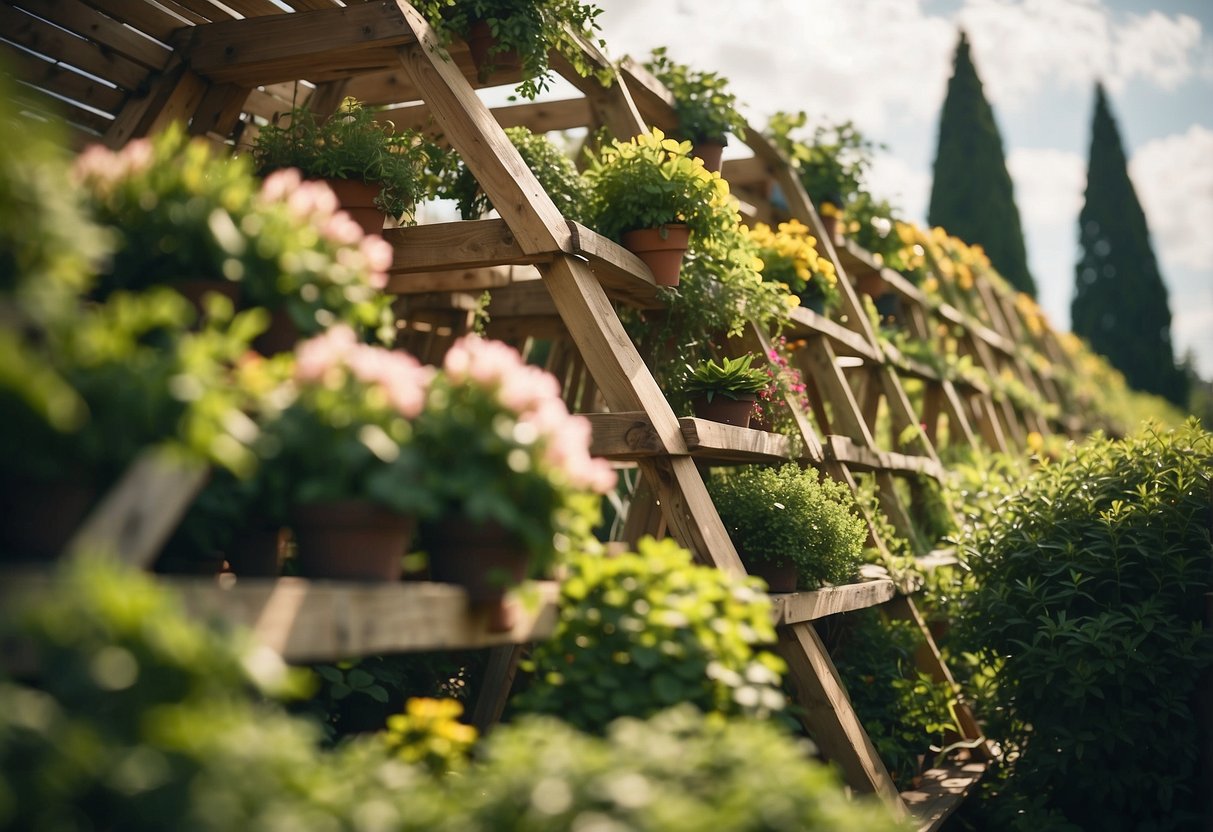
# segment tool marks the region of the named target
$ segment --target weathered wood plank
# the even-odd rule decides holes
[[[169,456],[159,449],[152,449],[140,456],[92,512],[67,544],[66,555],[75,557],[109,553],[134,566],[145,567],[150,565],[207,479],[208,472],[204,466],[187,463]]]
[[[642,457],[655,456],[666,453],[645,411],[630,411],[618,413],[592,413],[584,414],[590,421],[592,426],[591,455],[616,460],[630,460]]]
[[[478,220],[431,224],[383,230],[382,237],[394,246],[394,258],[390,271],[392,275],[419,272],[450,271],[500,265],[531,264],[550,260],[550,253],[527,252],[522,249],[506,221],[501,219]]]
[[[967,761],[929,770],[922,775],[922,783],[915,789],[901,793],[901,797],[915,823],[917,832],[933,832],[941,828],[944,822],[960,805],[985,773],[988,763],[978,761]]]
[[[525,126],[536,134],[587,126],[591,118],[591,109],[586,98],[577,98],[553,101],[533,102],[523,104],[493,108],[490,112],[503,128]],[[385,108],[376,113],[376,121],[391,122],[398,130],[406,128],[440,134],[440,130],[432,118],[428,105],[424,103]]]
[[[149,69],[163,69],[169,61],[172,52],[164,46],[77,0],[41,0],[37,5],[38,16],[67,30],[73,32],[102,47],[110,49]]]
[[[395,2],[374,2],[349,7],[260,16],[243,20],[221,21],[184,29],[174,45],[195,72],[214,81],[253,86],[327,75],[353,74],[375,68],[387,69],[397,64],[396,49],[416,42],[415,36]]]
[[[36,87],[62,96],[90,107],[113,113],[119,109],[127,97],[126,92],[64,67],[36,57],[27,52],[0,42],[0,56],[6,71],[18,79]]]
[[[203,617],[221,617],[224,621],[251,629],[255,638],[293,662],[329,661],[363,655],[425,650],[467,649],[532,641],[549,636],[557,619],[557,584],[550,582],[534,583],[535,597],[527,600],[528,589],[512,592],[507,601],[513,612],[514,626],[506,632],[492,632],[489,628],[490,611],[470,605],[465,590],[452,585],[413,582],[368,584],[284,578],[274,580],[238,579],[219,585],[212,579],[166,577],[164,581],[181,595],[189,613]]]
[[[831,339],[840,354],[858,357],[874,362],[880,362],[880,355],[862,336],[807,308],[798,307],[791,310],[787,315],[792,325],[783,332],[789,338],[804,337],[812,335],[823,335]]]
[[[854,790],[867,794],[875,793],[884,799],[897,814],[904,815],[905,809],[885,766],[861,724],[847,695],[837,671],[823,644],[810,623],[800,623],[779,628],[779,649],[788,664],[790,677],[796,690],[796,702],[800,709],[799,717],[824,755],[841,769],[845,782]]]
[[[767,462],[786,461],[793,457],[793,444],[790,437],[781,434],[745,428],[692,417],[684,417],[679,420],[689,453],[697,459],[722,463]]]
[[[826,587],[818,590],[789,593],[775,593],[770,596],[774,605],[773,618],[777,626],[811,621],[837,614],[876,606],[891,600],[896,592],[893,582],[887,579],[879,579],[854,584]]]
[[[6,39],[53,59],[114,83],[127,90],[135,89],[147,78],[148,69],[124,56],[77,37],[30,15],[6,5],[0,5],[0,28]]]

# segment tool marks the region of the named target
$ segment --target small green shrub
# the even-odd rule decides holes
[[[746,126],[745,119],[736,111],[736,97],[728,88],[728,80],[716,73],[698,71],[669,59],[666,48],[653,49],[650,60],[644,65],[672,94],[678,119],[678,137],[694,142],[714,142],[722,145],[726,144],[727,134],[731,133],[743,139]]]
[[[1205,594],[1213,590],[1210,489],[1213,472],[1213,436],[1194,423],[1167,434],[1150,427],[1118,443],[1098,436],[1056,463],[1043,461],[1039,469],[988,511],[975,516],[963,536],[961,547],[978,585],[962,608],[966,646],[995,671],[985,707],[991,733],[1008,747],[1006,792],[1031,799],[1087,830],[1191,829],[1204,790],[1196,780],[1198,750],[1191,701],[1199,675],[1213,660],[1213,640],[1203,625]]]
[[[513,701],[519,710],[557,715],[582,730],[599,731],[619,716],[645,717],[684,701],[709,712],[763,714],[783,707],[779,684],[783,660],[756,648],[776,641],[768,601],[752,578],[738,582],[719,570],[692,564],[689,553],[671,540],[657,541],[645,538],[636,552],[613,557],[575,556],[562,589],[560,621],[552,638],[537,645],[527,666],[534,674],[533,684]]]
[[[772,723],[700,715],[687,705],[643,721],[623,718],[612,724],[604,739],[584,736],[554,718],[531,718],[498,729],[487,741],[484,762],[459,783],[469,832],[561,832],[572,829],[631,830],[638,832],[780,832],[784,830],[862,830],[876,832],[902,829],[883,806],[870,799],[845,798],[833,772],[809,758],[809,745],[793,739]]]
[[[819,478],[817,473],[790,463],[777,468],[753,466],[718,472],[708,481],[708,490],[742,558],[748,562],[764,560],[779,564],[796,564],[801,587],[814,588],[826,582],[840,584],[852,579],[860,566],[867,528],[856,512],[854,498],[844,485]]]

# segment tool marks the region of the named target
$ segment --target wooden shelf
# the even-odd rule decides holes
[[[959,806],[984,774],[988,766],[987,762],[969,760],[931,769],[924,773],[921,785],[917,788],[900,794],[919,832],[931,832],[940,828],[944,822]]]
[[[532,641],[548,637],[556,624],[558,584],[552,582],[535,582],[511,593],[506,603],[513,609],[514,626],[506,632],[489,632],[489,612],[471,607],[464,590],[453,585],[415,582],[382,584],[327,581],[285,577],[277,579],[195,578],[165,576],[160,580],[180,595],[190,615],[218,619],[251,629],[256,639],[292,662],[326,661],[363,655],[430,650],[466,649]]]
[[[846,585],[830,587],[812,591],[772,594],[774,620],[776,625],[786,625],[810,621],[837,614],[876,606],[891,600],[896,592],[894,584],[890,579],[877,579]]]
[[[837,435],[829,435],[823,438],[823,445],[827,452],[828,457],[847,464],[852,470],[867,471],[884,471],[898,473],[919,473],[939,479],[943,476],[942,466],[931,458],[889,451],[875,450],[856,445],[849,437]]]
[[[795,458],[795,444],[791,438],[782,434],[756,430],[690,417],[683,417],[678,420],[687,450],[685,455],[710,463],[733,464],[787,461]],[[593,433],[590,451],[592,455],[612,460],[627,461],[668,454],[644,411],[629,412],[584,414],[591,422]]]
[[[844,355],[858,357],[874,362],[880,362],[880,356],[861,335],[807,308],[798,307],[791,310],[788,315],[791,325],[782,333],[789,338],[794,338],[818,335],[828,337],[834,343],[836,351]]]

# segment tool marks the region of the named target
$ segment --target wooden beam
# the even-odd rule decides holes
[[[789,593],[776,593],[771,595],[774,620],[777,626],[810,621],[841,613],[864,609],[882,604],[893,598],[896,592],[893,582],[888,579],[877,579],[854,584],[828,587],[813,591]]]
[[[922,776],[920,785],[914,789],[900,794],[914,821],[916,832],[934,832],[942,827],[945,821],[960,805],[985,773],[988,764],[980,761],[966,761],[928,770]]]
[[[501,219],[480,220],[430,224],[383,230],[382,237],[394,247],[394,257],[389,272],[393,275],[417,272],[449,271],[515,264],[534,264],[551,258],[549,253],[528,253],[522,249],[506,221]]]
[[[788,663],[790,677],[796,691],[796,703],[800,709],[799,717],[824,755],[841,769],[845,783],[858,792],[879,795],[900,817],[905,815],[904,806],[889,774],[854,710],[836,669],[823,644],[810,623],[799,623],[778,629],[780,652]]]
[[[592,428],[591,455],[616,460],[629,460],[660,455],[666,453],[645,411],[630,411],[618,413],[593,413],[583,414],[590,420]]]
[[[249,87],[324,75],[337,76],[355,74],[377,68],[386,69],[396,65],[398,48],[417,42],[396,1],[382,0],[359,5],[216,22],[184,29],[174,45],[195,72],[213,81],[232,83]]]
[[[789,311],[788,315],[791,325],[783,333],[787,338],[807,337],[813,335],[823,335],[830,338],[839,354],[858,357],[876,363],[880,362],[880,354],[862,336],[809,309],[802,307],[797,307]]]
[[[786,461],[794,457],[792,438],[781,434],[750,429],[692,417],[684,417],[679,420],[688,450],[693,457],[715,463],[727,464]]]

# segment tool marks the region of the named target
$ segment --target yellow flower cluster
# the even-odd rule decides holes
[[[812,279],[817,278],[823,285],[824,292],[834,288],[838,279],[833,263],[819,254],[816,248],[817,240],[812,236],[809,228],[796,219],[779,224],[774,230],[765,223],[758,223],[752,228],[744,228],[746,235],[757,247],[763,263],[763,275],[766,280],[785,283],[793,291],[803,291]]]

